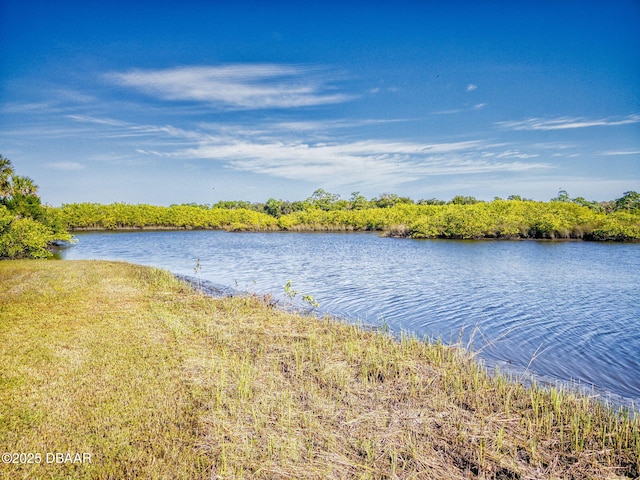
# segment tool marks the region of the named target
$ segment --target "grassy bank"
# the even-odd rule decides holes
[[[316,320],[277,311],[258,298],[209,299],[162,271],[120,263],[100,262],[0,261],[0,452],[40,453],[41,463],[0,463],[0,478],[491,478],[509,479],[637,477],[640,473],[640,421],[608,410],[584,398],[552,390],[527,389],[518,383],[485,375],[468,356],[456,349],[406,338],[399,342],[385,335],[326,320]],[[47,463],[47,453],[91,454],[88,462]]]

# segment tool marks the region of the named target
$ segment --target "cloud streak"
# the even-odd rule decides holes
[[[174,153],[180,157],[224,162],[232,169],[300,181],[313,181],[332,186],[351,185],[387,186],[404,184],[432,176],[519,172],[546,169],[550,166],[541,162],[522,161],[534,156],[508,150],[504,156],[501,145],[493,145],[478,140],[429,144],[406,141],[392,141],[383,139],[333,142],[310,142],[301,137],[284,140],[275,134],[272,138],[233,137],[205,138],[197,147]],[[496,151],[487,155],[488,148]]]
[[[514,130],[539,130],[544,131],[574,129],[604,126],[616,126],[640,123],[640,115],[636,114],[623,117],[612,117],[600,119],[590,119],[570,117],[562,117],[554,119],[550,119],[532,118],[521,121],[514,121],[498,122],[497,125],[503,128]]]
[[[491,173],[509,173],[546,170],[551,165],[533,160],[538,154],[512,149],[509,145],[477,140],[431,143],[400,140],[376,139],[351,140],[333,136],[331,141],[320,141],[310,122],[286,122],[251,125],[207,124],[206,129],[192,130],[173,127],[135,124],[107,118],[103,119],[79,115],[71,117],[78,122],[96,125],[104,138],[132,138],[133,150],[137,156],[190,161],[211,161],[234,170],[299,181],[313,181],[332,186],[355,185],[381,186],[400,185],[439,175],[473,175]],[[145,148],[141,148],[139,137],[145,137]],[[346,128],[340,121],[331,127]]]
[[[54,162],[46,163],[45,166],[51,169],[66,171],[75,171],[84,169],[85,167],[84,165],[78,162],[60,161],[62,162]]]
[[[620,150],[618,151],[611,151],[603,152],[602,155],[609,156],[617,156],[636,155],[640,155],[640,150]]]
[[[182,101],[203,103],[225,109],[282,109],[317,106],[347,102],[357,97],[338,92],[333,83],[339,77],[320,67],[272,64],[239,64],[219,66],[192,66],[158,70],[136,70],[106,74],[104,78],[109,82],[125,87],[132,88],[166,101]]]

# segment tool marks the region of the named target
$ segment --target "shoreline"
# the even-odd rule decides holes
[[[376,234],[381,237],[388,238],[419,240],[456,241],[474,242],[479,241],[514,242],[526,241],[545,242],[575,242],[612,243],[616,244],[623,243],[635,244],[640,242],[640,238],[626,239],[606,238],[601,239],[584,237],[580,238],[574,237],[555,237],[509,236],[483,236],[468,238],[453,236],[445,236],[415,237],[408,234],[397,234],[388,229],[365,229],[349,228],[342,226],[309,226],[289,228],[270,227],[266,228],[244,227],[240,228],[220,227],[202,227],[186,226],[182,227],[148,226],[141,227],[116,227],[112,228],[84,227],[71,228],[67,231],[71,234],[81,233],[159,232],[168,231],[223,231],[231,233],[331,233],[341,233],[345,234],[356,233],[363,233]]]
[[[494,375],[497,368],[500,374],[523,384],[528,388],[533,385],[545,389],[558,389],[581,396],[589,397],[601,403],[612,410],[623,408],[629,411],[629,415],[640,414],[640,398],[636,399],[619,395],[593,384],[584,384],[573,379],[565,379],[542,375],[526,368],[517,366],[505,360],[488,359],[471,352],[466,353],[475,359],[479,367],[484,370],[487,375]],[[392,331],[384,330],[378,325],[361,323],[360,321],[336,316],[318,309],[306,307],[302,304],[286,306],[278,299],[266,298],[265,300],[269,305],[289,313],[312,317],[316,320],[327,319],[340,323],[345,322],[366,330],[390,335],[399,341],[402,334]],[[188,275],[171,273],[178,279],[188,284],[193,288],[213,298],[220,298],[237,296],[264,297],[251,292],[244,292],[213,282]],[[446,345],[466,351],[461,345]]]
[[[4,321],[0,339],[5,347],[0,358],[3,374],[0,384],[0,434],[6,451],[54,452],[63,451],[92,453],[92,464],[7,464],[0,469],[0,478],[81,476],[95,478],[188,478],[237,477],[267,479],[281,476],[311,478],[539,478],[541,472],[554,478],[636,478],[640,473],[640,417],[613,411],[590,399],[557,389],[525,388],[522,384],[487,375],[469,355],[459,349],[406,336],[393,336],[326,318],[314,320],[275,308],[257,296],[209,297],[167,271],[120,262],[104,261],[0,261],[0,279],[6,291],[0,302]]]

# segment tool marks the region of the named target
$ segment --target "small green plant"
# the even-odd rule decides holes
[[[388,334],[392,331],[391,330],[386,318],[382,317],[381,322],[377,329],[378,333]]]
[[[201,282],[199,275],[200,272],[202,267],[201,266],[200,260],[201,259],[197,258],[196,263],[193,269],[194,271],[194,275],[196,276],[197,280],[197,284],[199,289],[202,287]]]
[[[285,307],[287,302],[288,297],[292,302],[294,298],[300,294],[300,292],[292,288],[292,281],[288,280],[284,286],[285,296]],[[310,295],[306,294],[303,294],[302,297],[303,302],[307,303],[315,308],[319,307],[319,303]]]
[[[317,308],[319,307],[319,303],[310,295],[303,295],[303,301],[307,303],[312,306],[312,307]]]

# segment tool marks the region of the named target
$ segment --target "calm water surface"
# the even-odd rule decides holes
[[[78,234],[79,243],[61,252],[64,259],[112,259],[150,265],[193,277],[197,259],[200,263],[199,277],[217,284],[283,298],[285,282],[292,280],[294,289],[316,298],[322,312],[377,325],[386,324],[393,332],[408,331],[420,336],[439,337],[446,341],[473,341],[473,347],[487,364],[532,372],[546,380],[575,381],[640,404],[640,245],[579,242],[544,242],[448,241],[381,238],[370,233],[230,233],[219,231],[88,233]]]

